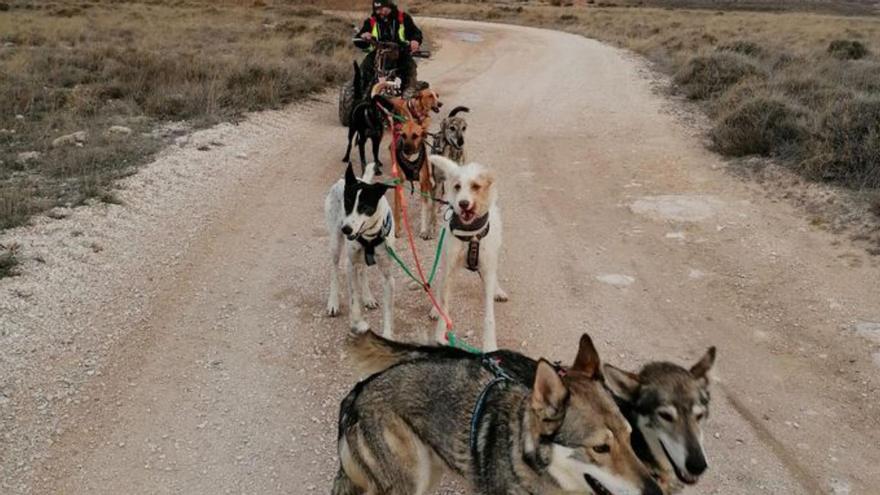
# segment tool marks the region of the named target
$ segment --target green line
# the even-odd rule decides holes
[[[482,351],[476,348],[469,345],[465,342],[458,339],[456,335],[451,331],[447,331],[447,338],[450,347],[452,347],[467,351],[468,352],[476,354],[482,354]]]
[[[435,254],[433,265],[430,276],[428,280],[428,285],[431,286],[435,277],[439,264],[440,257],[442,248],[446,233],[446,227],[444,226],[441,230],[440,235]]]
[[[392,248],[391,248],[386,241],[385,245],[387,253],[391,256],[409,277],[414,281],[420,285],[422,285],[422,282],[414,276],[404,262],[400,258]]]

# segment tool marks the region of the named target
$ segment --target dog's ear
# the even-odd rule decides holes
[[[418,91],[422,91],[427,89],[431,87],[429,83],[424,81],[420,81],[417,86],[416,89]]]
[[[549,435],[555,432],[561,424],[565,414],[565,408],[569,393],[567,388],[554,367],[547,360],[541,359],[538,364],[531,396],[531,408],[536,417],[538,430],[540,435]]]
[[[707,351],[705,355],[694,365],[690,368],[690,372],[699,382],[700,380],[702,386],[708,385],[710,381],[712,368],[713,368],[716,356],[716,347],[712,346]]]
[[[353,162],[349,161],[345,173],[345,182],[346,186],[357,185],[357,179],[354,172],[352,163]]]
[[[637,394],[641,384],[638,375],[621,369],[609,364],[603,364],[602,367],[605,382],[608,387],[615,396],[627,402],[633,402]]]
[[[495,181],[495,175],[493,171],[488,169],[485,169],[480,172],[479,177],[482,181],[487,189],[493,185]]]
[[[571,371],[581,372],[591,379],[602,380],[602,374],[601,365],[598,353],[589,334],[584,333],[580,339],[578,353],[572,366]]]
[[[449,159],[440,155],[430,155],[428,158],[433,165],[438,168],[442,170],[448,181],[449,180],[456,175],[459,167],[456,163]]]

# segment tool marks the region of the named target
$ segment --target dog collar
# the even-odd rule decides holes
[[[485,405],[491,390],[503,382],[512,381],[511,377],[500,367],[500,359],[484,355],[481,361],[482,366],[495,376],[483,389],[478,397],[473,410],[469,439],[469,446],[473,458],[477,458],[479,430],[479,423],[485,409]]]
[[[365,262],[367,266],[372,266],[376,264],[375,255],[375,248],[384,243],[388,235],[390,234],[392,225],[392,215],[390,210],[384,221],[380,232],[374,237],[370,239],[365,238],[363,235],[359,235],[356,239],[364,249]]]
[[[488,221],[489,217],[488,213],[482,216],[470,224],[464,225],[458,215],[454,213],[450,220],[449,225],[450,232],[457,238],[462,241],[468,243],[468,247],[466,261],[466,268],[471,271],[476,272],[479,270],[479,255],[480,241],[489,234],[490,226]]]

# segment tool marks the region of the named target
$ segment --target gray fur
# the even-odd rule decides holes
[[[512,379],[492,388],[476,426],[476,444],[471,450],[471,422],[476,402],[495,375],[484,366],[479,356],[441,352],[417,360],[400,362],[358,384],[341,403],[339,426],[340,471],[334,483],[333,495],[420,495],[430,493],[445,470],[470,480],[476,493],[526,495],[533,494],[594,493],[593,482],[618,495],[658,495],[662,493],[629,446],[629,428],[602,382],[598,358],[589,338],[585,336],[573,368],[562,378],[547,361],[538,362],[535,381],[530,387]]]

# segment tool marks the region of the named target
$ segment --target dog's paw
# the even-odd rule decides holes
[[[365,298],[363,303],[365,308],[369,310],[373,310],[378,309],[379,305],[378,301],[373,298]]]
[[[498,302],[507,302],[509,301],[509,297],[507,293],[502,289],[498,288],[494,297],[494,300]]]
[[[439,313],[436,308],[432,308],[429,314],[429,318],[434,321],[438,320],[439,318]]]
[[[338,303],[336,304],[328,304],[326,311],[326,316],[331,317],[335,317],[340,315],[341,313]]]
[[[357,334],[361,334],[365,333],[370,330],[369,324],[364,320],[362,320],[351,324],[350,330]]]
[[[419,290],[423,288],[422,284],[415,281],[410,281],[407,285],[408,290],[413,291]]]
[[[428,231],[426,230],[419,233],[421,239],[426,240],[430,240],[434,238],[434,236],[433,231]]]

